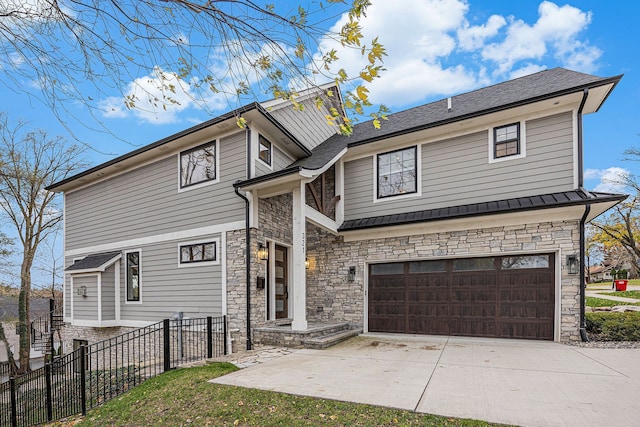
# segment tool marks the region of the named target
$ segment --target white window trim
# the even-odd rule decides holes
[[[143,278],[142,255],[142,248],[132,249],[124,251],[124,295],[124,299],[125,305],[141,305],[143,301]],[[139,252],[138,263],[138,274],[139,297],[139,301],[128,301],[128,287],[127,272],[128,274],[127,255],[130,253],[134,253]]]
[[[372,156],[373,166],[373,203],[392,203],[401,200],[414,198],[422,196],[422,185],[421,144],[417,144],[404,147],[394,148],[396,149],[377,152]],[[416,146],[416,192],[403,195],[397,195],[378,198],[378,193],[377,189],[378,181],[378,163],[377,159],[379,154],[383,154],[394,151],[400,151],[406,149],[412,148]]]
[[[500,127],[504,125],[499,125],[488,128],[488,163],[495,163],[507,161],[524,158],[526,157],[526,121],[522,120],[508,123],[505,122],[506,125],[519,123],[519,130],[520,138],[519,142],[520,146],[520,153],[516,155],[513,155],[497,158],[494,157],[494,129]]]
[[[178,242],[177,247],[177,264],[178,268],[189,268],[205,266],[217,265],[221,264],[222,249],[222,245],[220,243],[220,237],[205,238],[192,241],[184,241]],[[203,244],[204,243],[215,243],[216,256],[215,260],[211,261],[206,261],[186,263],[181,263],[181,247],[189,245]]]
[[[220,139],[216,138],[204,143],[202,143],[181,151],[177,155],[177,161],[178,165],[177,172],[178,179],[177,184],[179,193],[189,191],[200,188],[216,184],[220,182],[221,175],[220,162]],[[190,150],[206,145],[211,143],[215,143],[215,157],[216,179],[205,181],[184,187],[181,184],[182,177],[181,174],[182,170],[181,159],[182,154]]]
[[[257,150],[256,155],[256,159],[264,166],[271,170],[273,170],[274,157],[274,152],[275,146],[273,142],[263,134],[259,133],[258,138]],[[270,158],[271,164],[269,164],[264,161],[260,158],[260,137],[261,137],[269,143],[271,147],[270,150]]]

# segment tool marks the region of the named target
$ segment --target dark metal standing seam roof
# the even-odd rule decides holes
[[[97,269],[122,254],[119,250],[114,252],[109,252],[90,255],[80,260],[74,262],[72,265],[65,269],[65,271],[69,271],[88,270]]]
[[[338,231],[350,231],[387,226],[402,225],[439,220],[443,220],[497,214],[580,205],[597,202],[618,202],[626,199],[627,195],[592,192],[588,193],[580,190],[571,191],[524,197],[441,208],[364,218],[345,221]]]

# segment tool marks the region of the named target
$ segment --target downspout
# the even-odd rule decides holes
[[[251,326],[250,322],[251,320],[250,315],[251,311],[250,298],[250,277],[251,255],[251,247],[249,221],[250,215],[249,202],[248,198],[240,193],[238,187],[235,187],[235,193],[245,201],[245,236],[246,246],[245,250],[246,256],[246,308],[247,306],[246,315],[246,350],[252,350],[251,335]]]
[[[244,200],[245,204],[245,233],[246,273],[246,350],[252,350],[251,331],[251,313],[250,286],[251,250],[250,221],[250,203],[248,198],[239,192],[239,188],[235,185],[234,188],[235,194]],[[249,180],[251,177],[251,149],[251,131],[247,126],[246,133],[247,164],[246,162],[247,171],[246,175]]]
[[[580,336],[583,342],[589,341],[586,331],[585,310],[586,312],[586,298],[585,294],[586,288],[585,266],[584,262],[586,254],[585,235],[585,223],[591,209],[591,203],[585,204],[585,210],[579,225],[580,279],[580,326],[579,330]],[[583,160],[583,116],[582,112],[590,90],[586,87],[583,92],[583,97],[577,113],[577,118],[578,124],[577,128],[578,132],[578,188],[590,197],[590,193],[584,187]]]

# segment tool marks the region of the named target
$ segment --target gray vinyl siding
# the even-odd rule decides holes
[[[526,122],[526,157],[518,159],[489,163],[488,131],[421,145],[421,177],[422,191],[421,196],[402,198],[390,198],[374,203],[375,180],[373,163],[375,156],[359,159],[345,163],[345,220],[452,206],[569,190],[573,189],[573,156],[572,113],[565,113]]]
[[[276,171],[284,169],[291,164],[295,160],[293,160],[278,148],[274,146],[272,164],[273,162],[273,170]]]
[[[275,118],[296,137],[296,139],[306,146],[308,149],[312,149],[336,133],[336,129],[327,124],[325,116],[328,114],[327,107],[317,108],[313,99],[309,99],[302,102],[305,111],[298,111],[293,109],[293,104],[268,112]]]
[[[141,303],[127,303],[125,293],[125,268],[121,268],[121,290],[120,294],[121,314],[121,321],[156,321],[172,317],[175,312],[182,311],[186,317],[204,317],[210,315],[216,316],[222,314],[222,269],[221,264],[209,265],[198,265],[194,264],[188,267],[178,267],[179,256],[178,251],[179,244],[188,244],[190,241],[170,241],[141,247],[141,254],[140,259]],[[223,263],[226,250],[218,245],[216,249],[217,257]],[[199,237],[198,241],[220,238],[220,235]]]
[[[277,171],[284,169],[295,161],[290,158],[281,150],[274,144],[272,142],[272,168],[271,168],[260,160],[256,158],[254,159],[255,165],[255,177],[265,175]]]
[[[115,265],[113,265],[106,269],[102,274],[101,280],[102,306],[102,320],[105,321],[115,320],[115,270]]]
[[[256,158],[255,160],[254,158],[255,166],[255,177],[260,176],[262,176],[270,173],[274,171],[267,165],[260,160]],[[273,164],[273,159],[272,162]]]
[[[98,321],[98,301],[97,282],[98,278],[95,274],[90,276],[73,276],[73,317],[77,320],[87,320]],[[86,286],[87,290],[87,296],[85,297],[77,295],[77,289],[81,286]]]
[[[65,242],[67,250],[172,232],[236,221],[244,220],[244,202],[234,193],[232,183],[246,178],[246,154],[245,133],[242,132],[220,140],[219,182],[179,192],[179,158],[177,154],[77,191],[67,193],[65,200]]]

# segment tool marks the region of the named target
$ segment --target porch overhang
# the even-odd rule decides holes
[[[119,250],[115,252],[108,252],[89,255],[81,259],[77,260],[70,266],[65,269],[65,272],[72,274],[100,273],[104,271],[118,260],[122,258],[122,254]]]

